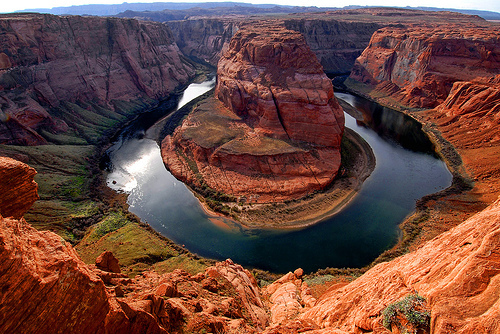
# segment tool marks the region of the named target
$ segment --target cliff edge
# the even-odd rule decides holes
[[[177,87],[186,84],[194,75],[194,67],[183,58],[168,27],[159,23],[144,22],[128,19],[30,14],[0,14],[0,42],[3,46],[0,55],[0,144],[32,145],[44,144],[56,135],[76,131],[81,138],[83,132],[73,124],[84,120],[84,126],[100,129],[103,117],[109,117],[108,123],[120,118],[120,101],[141,101],[145,106],[169,95]],[[81,103],[78,107],[70,105]]]

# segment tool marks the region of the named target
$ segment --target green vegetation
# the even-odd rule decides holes
[[[148,226],[134,220],[132,215],[122,212],[112,212],[91,228],[76,248],[83,261],[90,264],[104,251],[111,251],[118,260],[123,271],[131,277],[154,264],[161,272],[181,268],[193,274],[204,270],[211,262],[199,259],[155,232]]]
[[[116,131],[139,113],[157,103],[152,100],[143,99],[134,101],[113,101],[114,109],[104,107],[92,102],[84,103],[62,102],[58,108],[50,110],[51,114],[64,121],[70,128],[59,133],[43,129],[39,132],[51,145],[29,146],[18,146],[0,145],[0,154],[25,162],[36,170],[35,180],[38,185],[38,193],[40,198],[25,215],[26,221],[38,229],[53,231],[74,245],[83,260],[90,265],[105,250],[111,250],[119,261],[123,271],[132,277],[141,270],[150,269],[151,265],[157,263],[160,268],[181,268],[193,273],[203,271],[211,262],[206,260],[201,260],[157,233],[146,224],[141,223],[136,216],[128,212],[125,195],[114,192],[105,186],[105,177],[99,167],[101,156],[109,144],[109,140]],[[176,101],[164,100],[152,111],[160,113]]]
[[[387,306],[383,311],[383,326],[390,330],[393,325],[397,326],[403,333],[410,333],[415,334],[420,330],[428,330],[430,326],[430,312],[426,310],[426,299],[416,293],[408,295],[401,300]]]

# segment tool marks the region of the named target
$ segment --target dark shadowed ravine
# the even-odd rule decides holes
[[[370,144],[376,157],[376,168],[364,184],[360,192],[342,212],[311,227],[295,230],[247,230],[230,221],[207,216],[194,196],[183,183],[175,179],[164,167],[157,142],[140,136],[147,130],[138,125],[135,135],[128,132],[128,136],[122,136],[109,151],[113,170],[108,176],[107,183],[113,189],[127,193],[131,211],[168,238],[201,256],[217,259],[229,258],[242,265],[283,273],[300,267],[309,272],[328,267],[361,267],[368,264],[397,241],[399,223],[414,210],[416,200],[427,194],[436,192],[450,186],[452,178],[444,163],[433,155],[432,146],[418,124],[410,118],[349,94],[337,93],[337,97],[346,101],[362,112],[362,120],[357,120],[346,114],[346,126],[356,131]],[[210,89],[214,81],[189,85],[180,101],[181,105]]]

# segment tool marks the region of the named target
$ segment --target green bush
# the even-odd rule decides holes
[[[401,324],[398,319],[398,315],[403,316],[415,329],[415,334],[417,329],[428,329],[430,325],[430,312],[426,310],[426,299],[416,293],[407,296],[401,300],[387,306],[383,311],[383,326],[390,330],[393,323],[400,328]]]

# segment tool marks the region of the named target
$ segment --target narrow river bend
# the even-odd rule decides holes
[[[214,224],[213,219],[205,214],[197,200],[184,184],[173,177],[164,167],[158,145],[153,140],[130,134],[120,137],[109,151],[113,170],[107,177],[108,186],[116,190],[128,193],[129,210],[135,214],[165,236],[201,256],[222,260],[228,258],[242,265],[283,273],[300,267],[309,272],[328,267],[361,267],[368,264],[397,241],[399,223],[414,210],[416,200],[427,194],[436,192],[450,186],[452,177],[444,163],[425,148],[429,143],[421,143],[426,140],[417,123],[402,114],[387,110],[369,101],[348,94],[336,93],[337,98],[345,100],[363,113],[363,120],[359,121],[346,114],[346,126],[360,134],[371,145],[376,157],[376,167],[372,174],[365,182],[359,194],[342,212],[313,226],[297,230],[248,230],[227,220],[225,224]],[[192,84],[185,91],[179,107],[214,87],[212,81],[199,84]],[[148,129],[137,127],[136,133],[143,133]]]

